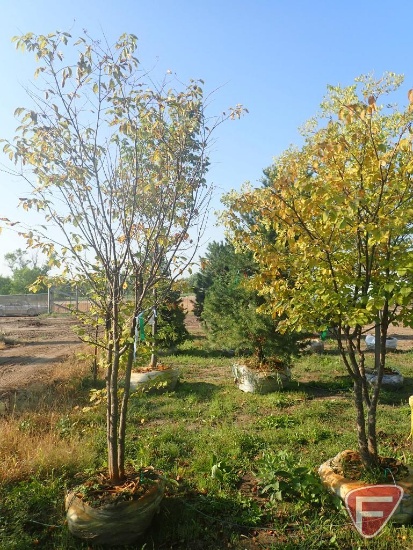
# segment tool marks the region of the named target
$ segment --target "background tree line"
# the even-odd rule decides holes
[[[30,287],[38,278],[48,274],[50,268],[47,262],[40,263],[36,255],[29,256],[27,252],[19,248],[12,252],[5,254],[4,259],[11,272],[10,276],[0,275],[0,295],[26,294],[31,293]],[[47,292],[47,287],[41,283],[35,292]]]
[[[47,262],[40,263],[36,255],[30,255],[25,251],[19,248],[12,252],[5,254],[4,259],[11,272],[10,276],[0,275],[0,295],[18,295],[36,293],[44,293],[48,291],[46,282],[35,283],[40,279],[48,275],[51,268]],[[174,285],[165,292],[164,301],[156,310],[158,324],[157,333],[157,342],[161,347],[170,348],[182,343],[188,336],[188,332],[185,326],[185,311],[183,310],[179,285]],[[150,340],[150,332],[147,327],[146,336]],[[152,308],[148,300],[147,309]],[[70,291],[69,285],[65,290]],[[84,293],[87,294],[87,288]],[[36,283],[35,287],[31,286]]]

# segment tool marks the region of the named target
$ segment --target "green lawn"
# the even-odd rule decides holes
[[[163,358],[163,362],[180,367],[181,375],[176,391],[168,394],[131,397],[127,454],[135,467],[153,465],[174,481],[145,539],[131,548],[148,550],[175,549],[205,550],[210,549],[371,549],[396,550],[413,547],[413,529],[409,527],[396,528],[388,525],[376,539],[364,540],[356,533],[343,507],[321,488],[315,473],[321,463],[346,448],[356,448],[351,384],[333,348],[321,355],[305,355],[293,365],[294,380],[289,389],[264,396],[242,393],[234,386],[230,371],[231,360],[208,348],[200,337],[185,345],[176,355]],[[105,427],[103,406],[84,412],[91,384],[86,376],[52,392],[48,399],[33,400],[30,410],[19,411],[0,421],[1,456],[4,462],[0,487],[0,548],[25,550],[36,547],[55,550],[86,549],[90,546],[71,537],[65,523],[63,504],[65,490],[74,483],[76,472],[105,466]],[[407,440],[410,430],[409,395],[413,394],[413,353],[394,352],[391,361],[405,375],[406,383],[402,391],[383,393],[379,410],[379,437],[381,454],[400,458],[411,464],[412,442]]]

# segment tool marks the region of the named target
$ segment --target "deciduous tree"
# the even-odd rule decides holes
[[[363,462],[368,468],[377,464],[376,415],[380,389],[386,361],[385,341],[390,323],[412,325],[413,269],[412,231],[413,209],[413,155],[412,151],[413,91],[408,92],[409,104],[404,110],[393,105],[392,94],[400,88],[403,78],[391,73],[376,81],[373,77],[360,77],[349,87],[328,87],[328,94],[321,106],[321,116],[309,122],[304,133],[305,141],[303,148],[290,148],[279,157],[269,173],[271,181],[262,189],[245,188],[239,193],[230,193],[225,200],[227,208],[224,218],[236,247],[252,252],[260,268],[254,277],[255,288],[266,297],[265,308],[280,319],[285,330],[333,330],[345,365],[353,382],[357,419],[358,444]],[[378,352],[378,383],[371,391],[366,378],[366,364],[362,341],[365,327],[372,324],[379,327],[381,336]],[[250,212],[259,212],[260,223],[245,223]],[[273,231],[274,240],[267,239],[268,231]]]
[[[12,273],[7,294],[26,294],[30,292],[30,288],[39,278],[48,274],[50,267],[46,262],[42,265],[38,264],[36,256],[30,257],[27,252],[21,249],[17,249],[13,252],[7,253],[4,257],[7,264]],[[36,292],[48,292],[45,283],[36,285]]]
[[[32,106],[15,110],[20,122],[14,142],[5,144],[4,151],[15,161],[24,165],[22,175],[31,186],[31,194],[20,199],[24,210],[35,209],[44,214],[46,226],[25,231],[28,244],[47,253],[64,276],[89,288],[93,306],[90,314],[82,319],[87,326],[98,322],[102,329],[97,343],[106,354],[108,471],[112,482],[120,482],[124,478],[126,421],[130,376],[134,361],[136,320],[144,311],[145,298],[170,272],[172,281],[190,263],[205,224],[210,191],[204,179],[209,165],[207,150],[211,134],[223,120],[239,116],[242,110],[238,107],[216,118],[206,118],[202,81],[191,81],[185,86],[168,78],[158,85],[142,69],[136,56],[137,38],[133,35],[122,35],[112,47],[85,34],[75,41],[65,31],[37,36],[31,33],[15,38],[17,49],[32,52],[39,64],[35,74],[39,82],[28,90]],[[124,394],[118,393],[121,376],[124,380]]]

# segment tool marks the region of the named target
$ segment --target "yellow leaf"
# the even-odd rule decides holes
[[[399,148],[402,150],[409,150],[410,148],[410,140],[406,138],[399,140]]]
[[[410,103],[412,104],[413,102],[413,89],[410,89],[408,92],[408,98]]]

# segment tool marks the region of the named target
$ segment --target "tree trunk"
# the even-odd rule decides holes
[[[364,467],[368,470],[373,468],[377,465],[378,459],[376,433],[376,415],[377,401],[370,399],[364,364],[364,357],[361,351],[360,344],[360,337],[361,331],[354,330],[350,335],[350,328],[345,326],[345,331],[338,331],[338,342],[341,355],[348,371],[353,381],[354,396],[354,400],[356,412],[356,419],[358,446],[361,459]],[[346,344],[346,349],[344,349],[341,333]],[[357,340],[357,345],[354,344],[354,336]]]
[[[131,374],[133,366],[134,356],[134,343],[137,320],[143,297],[143,286],[142,277],[138,276],[135,282],[134,295],[135,309],[129,333],[130,341],[126,349],[127,359],[125,374],[124,389],[119,418],[118,436],[117,459],[119,474],[120,478],[123,478],[125,473],[125,451],[126,435],[127,417],[130,387]]]
[[[378,319],[376,323],[375,330],[375,369],[378,373],[379,372],[381,360],[381,329],[380,320]]]
[[[152,319],[152,350],[150,362],[150,368],[155,369],[157,365],[157,344],[156,340],[157,332],[157,292],[155,287],[153,290],[153,297],[154,301]]]
[[[388,301],[386,300],[377,323],[375,334],[375,367],[377,371],[377,382],[374,388],[368,413],[368,439],[369,449],[373,464],[377,466],[378,460],[378,452],[376,426],[377,406],[385,368],[386,358],[386,344],[389,319],[389,312]]]
[[[108,358],[110,362],[108,366],[107,389],[107,421],[108,471],[109,479],[115,484],[120,482],[122,477],[119,466],[118,453],[118,422],[119,418],[118,385],[120,350],[120,338],[118,324],[119,320],[118,303],[118,290],[116,287],[113,294],[115,298],[112,300],[111,339],[109,346]]]
[[[366,431],[365,414],[363,398],[363,392],[361,383],[361,379],[354,381],[354,399],[356,410],[356,418],[358,442],[359,451],[362,462],[365,467],[370,468],[371,463],[371,459]]]
[[[119,420],[118,443],[118,460],[120,476],[124,477],[125,453],[126,429],[127,417],[131,375],[134,357],[134,347],[133,343],[128,344],[127,357],[127,363],[125,372],[124,391],[122,400]],[[134,318],[131,329],[131,335],[135,335],[136,317]]]
[[[118,457],[118,435],[117,431],[118,417],[118,382],[117,384],[119,365],[119,355],[118,350],[114,349],[112,365],[109,367],[110,371],[110,376],[108,376],[107,387],[108,394],[107,407],[107,438],[108,448],[108,472],[110,480],[114,483],[118,483],[120,480],[120,475]]]

